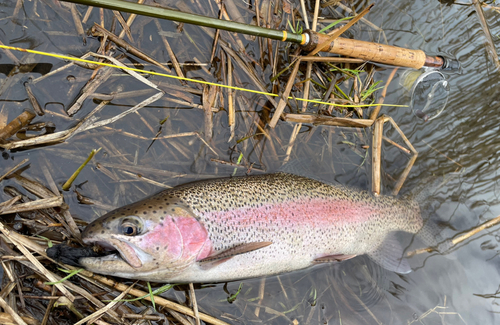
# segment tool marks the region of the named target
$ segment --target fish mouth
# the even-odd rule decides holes
[[[132,269],[138,269],[142,267],[153,259],[151,255],[145,252],[132,243],[126,242],[116,238],[109,238],[105,240],[83,240],[87,244],[93,244],[101,247],[109,254],[99,257],[90,257],[80,258],[79,263],[85,267],[90,266],[89,269],[94,269],[103,267],[113,269],[118,268],[123,269],[124,265],[128,266]]]

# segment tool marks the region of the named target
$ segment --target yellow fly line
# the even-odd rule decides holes
[[[197,83],[215,86],[258,94],[276,97],[280,95],[271,93],[237,87],[205,81],[199,80],[176,76],[158,72],[150,71],[129,67],[120,66],[113,64],[89,60],[59,54],[33,50],[16,47],[8,46],[0,44],[0,48],[5,49],[53,57],[65,60],[77,61],[120,69],[124,69],[133,71],[143,73],[165,77]],[[315,100],[300,98],[295,98],[290,96],[288,99],[294,99],[298,101],[301,101],[332,106],[347,107],[358,107],[381,106],[404,107],[408,107],[407,105],[385,104],[363,104],[355,105],[331,103]]]

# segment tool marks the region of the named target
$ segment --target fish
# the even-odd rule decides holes
[[[223,282],[279,274],[307,268],[319,264],[344,261],[365,254],[385,269],[404,274],[411,271],[409,263],[403,256],[403,249],[395,234],[400,231],[415,234],[425,228],[420,203],[410,197],[375,196],[369,192],[284,172],[270,174],[214,179],[194,182],[168,189],[150,197],[109,212],[89,224],[81,234],[84,244],[101,246],[112,254],[99,257],[81,257],[79,264],[91,272],[133,279],[169,283]]]

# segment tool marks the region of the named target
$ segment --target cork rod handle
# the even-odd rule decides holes
[[[324,48],[322,52],[328,52],[360,59],[397,66],[419,69],[425,66],[441,67],[443,63],[442,57],[428,57],[422,50],[414,50],[376,43],[351,39],[341,38],[339,37],[330,43],[328,47]],[[317,33],[309,30],[305,32],[309,38],[309,42],[303,47],[305,51],[311,51],[319,45],[328,40],[328,35]]]

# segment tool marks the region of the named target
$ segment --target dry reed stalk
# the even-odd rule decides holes
[[[212,76],[212,75],[208,69],[206,68],[207,64],[201,62],[197,57],[193,57],[193,59],[196,63],[196,65],[198,65],[208,76]]]
[[[137,90],[118,93],[105,94],[101,93],[93,93],[89,95],[89,96],[94,98],[95,100],[104,101],[109,101],[121,99],[132,98],[137,98],[135,97],[150,95],[156,92],[156,89],[143,89],[141,90]]]
[[[83,277],[92,279],[120,291],[127,290],[128,286],[124,284],[115,281],[88,271],[81,271],[78,275]],[[155,296],[154,299],[156,305],[160,305],[181,313],[189,316],[194,317],[194,312],[189,308],[167,300],[159,296]],[[213,317],[203,313],[198,313],[201,320],[211,324],[218,325],[228,325],[228,324]],[[151,297],[148,293],[138,289],[131,289],[128,294],[138,297],[144,297],[145,300],[151,301]]]
[[[126,170],[134,173],[147,174],[147,173],[154,174],[161,176],[167,176],[165,177],[175,178],[184,177],[187,175],[185,174],[179,174],[162,169],[157,169],[139,166],[119,164],[116,164],[101,162],[100,165],[105,167]]]
[[[318,45],[313,51],[308,54],[308,56],[313,56],[315,55],[326,47],[337,38],[346,31],[353,25],[358,21],[365,15],[367,14],[374,5],[375,4],[372,4],[367,7],[359,14],[348,22],[347,24],[336,31],[333,32],[326,41]]]
[[[283,164],[286,164],[289,160],[291,152],[295,143],[296,138],[303,124],[301,123],[295,125],[290,138],[285,155],[286,155],[283,161]],[[313,62],[308,61],[306,67],[305,82],[303,94],[303,99],[309,99],[309,95],[311,82],[310,83]],[[320,0],[315,0],[315,7],[313,17],[312,28],[313,32],[317,30],[317,23],[318,19],[319,7]],[[301,112],[304,113],[307,109],[307,102],[303,100]],[[301,6],[304,13],[305,11],[305,5],[303,0],[301,0]],[[280,107],[281,100],[277,107]],[[302,61],[299,60],[298,64]]]
[[[54,263],[64,266],[63,264],[58,263],[47,256],[45,252],[45,248],[35,242],[35,240],[26,237],[13,231],[10,231],[9,236],[5,236],[5,238],[8,242],[15,243],[12,239],[14,239],[18,242],[44,257]],[[99,309],[105,306],[102,302],[82,288],[76,285],[69,281],[65,281],[64,284],[67,288],[77,293],[82,296],[93,304]],[[108,313],[113,319],[115,322],[120,323],[119,317],[117,313],[112,310],[109,310]],[[22,264],[35,270],[38,270],[35,265],[28,262],[20,261]],[[59,281],[62,279],[49,271],[51,278],[47,278],[52,281],[51,277],[56,280],[53,281]],[[58,288],[62,284],[55,284]],[[71,270],[76,268],[70,267]],[[0,222],[0,226],[4,227],[3,226]],[[41,241],[45,244],[47,242]]]
[[[61,207],[64,203],[62,196],[53,196],[53,197],[29,202],[12,205],[8,204],[4,207],[0,206],[0,215],[2,215],[22,212],[48,208],[55,207]],[[12,199],[6,202],[10,202]],[[14,198],[15,199],[18,197]]]
[[[130,28],[134,21],[137,16],[136,14],[130,14],[127,20],[126,25]],[[119,36],[117,37],[122,38],[125,36],[126,31],[124,30],[122,30],[119,35]],[[143,4],[144,2],[144,0],[138,0],[137,3],[139,4]]]
[[[216,100],[218,87],[214,86],[204,85],[202,98],[204,115],[205,139],[207,143],[210,143],[212,139],[213,129],[213,115],[212,108]]]
[[[284,120],[288,122],[306,123],[310,123],[314,125],[328,125],[332,126],[353,127],[359,127],[363,128],[365,127],[369,127],[373,125],[373,121],[365,119],[339,118],[319,115],[305,114],[294,114],[288,113],[284,115]]]
[[[230,137],[228,141],[229,142],[234,138],[235,134],[235,106],[232,89],[228,88],[230,89],[227,89],[228,95],[228,124],[230,128]],[[232,61],[230,56],[226,53],[227,59],[227,82],[229,87],[233,87],[233,74]]]
[[[16,66],[20,65],[20,62],[14,54],[8,49],[3,49],[2,47],[2,50],[11,61],[12,59],[13,64]],[[5,45],[4,43],[0,41],[0,45]]]
[[[452,246],[450,249],[462,242],[466,240],[480,232],[484,230],[500,224],[500,215],[494,218],[485,222],[480,225],[469,230],[461,233],[462,234],[457,235],[451,240]],[[409,257],[427,252],[431,252],[435,251],[435,247],[428,247],[426,248],[418,249],[407,253],[407,257]]]
[[[26,158],[21,161],[21,162],[17,164],[13,167],[8,170],[1,176],[0,177],[0,181],[1,181],[6,177],[13,173],[15,171],[21,166],[25,164],[25,163],[29,161],[29,160],[30,159]]]
[[[19,131],[22,128],[29,124],[37,115],[32,112],[28,110],[24,111],[18,116],[6,125],[4,128],[0,130],[0,144],[6,143],[8,138],[9,138]]]
[[[10,307],[4,299],[0,297],[0,307],[2,307],[11,318],[12,319],[19,325],[27,325],[27,323]]]
[[[385,120],[389,121],[396,130],[403,140],[408,147],[412,154],[412,158],[408,162],[406,166],[394,187],[392,194],[395,196],[398,194],[401,188],[418,156],[418,153],[407,138],[399,127],[391,117],[386,117]]]
[[[380,195],[381,185],[381,156],[382,136],[384,120],[385,118],[381,117],[374,121],[374,125],[372,141],[372,191],[376,197],[377,196]]]
[[[173,65],[176,72],[179,77],[185,78],[185,77],[180,66],[178,61],[166,37],[162,35],[159,35],[162,40],[164,45],[171,60]],[[163,31],[162,30],[161,26],[158,20],[159,19],[154,19],[154,21],[156,25],[159,32]],[[185,81],[181,80],[179,80],[184,86],[186,83]]]
[[[267,93],[267,90],[263,82],[258,78],[254,68],[246,64],[230,47],[225,45],[221,40],[219,45],[234,59],[237,64],[246,74],[254,83],[260,91]],[[274,107],[278,106],[273,96],[264,95],[267,99],[272,105]]]
[[[82,20],[82,23],[85,24],[87,22],[94,7],[93,6],[89,6],[88,5],[87,10]]]
[[[56,300],[50,300],[48,304],[47,305],[46,311],[40,325],[46,325],[48,322],[50,313],[54,305],[55,301]],[[56,292],[56,287],[52,287],[52,290],[51,295],[54,296]]]
[[[32,146],[43,144],[46,144],[62,142],[71,137],[83,124],[89,118],[104,106],[107,102],[101,102],[101,104],[82,120],[74,127],[68,130],[58,132],[50,134],[40,136],[25,140],[18,141],[9,143],[4,145],[0,144],[0,146],[7,150]]]
[[[213,38],[213,42],[211,54],[209,62],[209,64],[212,64],[215,54],[219,38],[220,32],[219,28],[218,30],[217,28],[215,34]],[[222,19],[222,15],[223,11],[224,3],[221,3],[221,10],[220,8],[218,19]]]
[[[9,314],[0,312],[0,324],[5,325],[18,325],[19,323],[15,321],[13,317]],[[40,325],[40,324],[36,319],[29,317],[25,316],[21,316],[21,319],[28,325]]]
[[[488,25],[484,16],[484,13],[482,9],[481,4],[478,0],[474,0],[471,2],[473,2],[475,10],[478,15],[480,24],[482,28],[487,41],[488,46],[486,46],[487,51],[489,55],[493,61],[495,65],[496,69],[500,69],[500,63],[495,45],[492,38]]]
[[[60,198],[62,201],[62,196],[56,195],[39,182],[31,180],[17,174],[14,178],[16,182],[17,182],[27,190],[32,193],[43,199]],[[81,241],[79,228],[78,228],[69,211],[65,211],[61,213],[65,219],[64,220],[59,217],[59,214],[55,214],[56,218],[58,218],[60,222],[62,222],[65,228],[79,241]],[[39,200],[34,202],[39,202]],[[63,204],[62,202],[59,206]]]
[[[137,282],[137,281],[131,285],[113,300],[106,305],[105,307],[101,308],[92,314],[88,316],[87,316],[76,323],[73,325],[81,325],[87,322],[91,324],[112,308],[118,303],[129,293]]]
[[[32,107],[37,115],[39,116],[43,116],[45,114],[44,111],[38,102],[32,91],[31,87],[29,82],[25,82],[24,84],[28,97],[30,104],[31,102]]]
[[[68,5],[70,5],[70,10],[73,20],[78,36],[80,36],[82,39],[84,44],[86,43],[85,32],[83,28],[82,24],[80,20],[79,14],[76,7],[76,4],[72,3]]]
[[[134,42],[134,40],[131,33],[130,28],[120,12],[116,10],[112,10],[113,13],[115,17],[116,17],[122,28],[125,32],[127,36],[132,43]],[[103,25],[102,27],[104,27]]]
[[[368,20],[364,18],[361,18],[361,22],[374,29],[383,35],[384,41],[386,45],[388,42],[385,33],[385,31],[381,28],[374,24]],[[353,13],[353,10],[340,2],[338,2],[337,5],[339,7],[343,10],[349,13]]]
[[[291,152],[293,148],[294,143],[295,145],[296,138],[302,126],[302,123],[299,123],[295,125],[289,140],[289,142],[286,150],[285,157],[283,160],[283,165],[287,163],[289,161]]]
[[[227,31],[225,31],[233,41],[232,43],[236,43],[238,51],[243,52],[245,52],[245,47],[241,39],[240,38],[240,34]],[[228,5],[231,2],[225,2],[225,6],[220,6],[221,13],[225,20],[229,21],[233,21],[232,20],[228,13],[226,9]],[[243,35],[243,37],[248,38],[246,37],[250,37],[246,35]]]
[[[272,49],[272,40],[269,38],[268,38],[264,40],[267,41],[267,45],[268,49],[267,49],[269,60],[269,65],[274,67],[276,60],[273,60]],[[267,9],[268,9],[266,17],[266,26],[269,27],[270,27],[272,22],[271,7],[272,2],[269,2],[268,5]],[[275,3],[275,4],[277,8],[277,3]]]
[[[399,68],[394,68],[388,78],[385,86],[381,94],[380,95],[378,102],[379,105],[375,107],[375,108],[370,115],[370,119],[374,121],[376,119],[377,119],[379,113],[384,102],[388,87],[396,73],[398,69]]]
[[[171,309],[168,309],[167,307],[168,312],[178,321],[183,325],[193,325],[193,323],[184,316],[183,315],[183,314],[177,312]]]
[[[391,144],[408,154],[411,154],[411,151],[409,149],[405,148],[402,146],[391,140],[385,136],[383,136],[383,140]]]
[[[43,75],[37,78],[32,80],[32,84],[35,84],[43,80],[48,77],[52,76],[57,73],[62,71],[74,65],[76,65],[76,61],[74,61],[67,64],[56,69],[52,70],[46,74]],[[80,57],[78,57],[82,59],[86,59],[91,56],[90,52],[87,52],[87,53],[83,55]]]
[[[260,311],[260,306],[264,298],[265,290],[265,282],[266,278],[265,277],[261,279],[259,287],[259,291],[258,296],[259,300],[257,304],[256,303],[257,307],[255,309],[254,313],[256,317],[259,317]]]
[[[68,109],[67,114],[71,116],[77,113],[81,109],[83,102],[87,99],[90,94],[94,93],[97,88],[103,83],[108,80],[111,75],[114,69],[110,67],[103,67],[95,71],[97,72],[96,77],[92,79],[81,89],[81,94],[70,108]]]
[[[307,14],[305,3],[305,1],[304,0],[300,0],[300,6],[301,8],[303,21],[306,28],[306,29],[310,29]]]
[[[92,36],[106,36],[107,38],[118,46],[123,48],[129,53],[162,69],[171,75],[171,70],[167,67],[161,63],[152,58],[148,55],[122,39],[99,25],[95,23],[91,30]],[[124,71],[128,72],[131,70],[126,70]]]
[[[189,289],[190,299],[192,303],[192,307],[194,315],[195,321],[196,321],[196,325],[200,325],[200,320],[198,311],[198,307],[196,297],[194,288],[193,283],[189,283]]]
[[[122,317],[125,318],[136,319],[141,320],[145,320],[160,321],[164,320],[164,315],[148,315],[130,314],[123,314]]]
[[[291,73],[285,88],[272,118],[269,124],[270,127],[273,128],[275,127],[278,121],[282,114],[287,103],[287,100],[289,96],[291,90],[294,84],[296,76],[297,75],[300,64],[300,59],[298,59]]]
[[[146,106],[154,102],[163,97],[164,93],[162,91],[154,95],[141,102],[135,106],[111,118],[105,120],[97,121],[89,125],[83,126],[78,132],[78,133],[106,125],[112,123],[113,123],[131,113],[133,113]]]
[[[261,16],[260,9],[260,2],[259,0],[255,0],[254,3],[255,12],[256,20],[256,25],[260,27],[261,27],[261,19],[260,14]],[[260,63],[262,67],[263,65],[263,58],[264,56],[262,55],[263,51],[262,39],[261,37],[257,37],[257,40],[259,48],[260,58]]]
[[[120,171],[124,174],[132,177],[139,181],[143,181],[150,184],[163,188],[171,188],[173,187],[156,181],[155,181],[144,176],[139,174],[127,172],[128,171]]]
[[[272,141],[272,139],[268,132],[261,126],[259,122],[254,120],[254,123],[260,132],[270,141]]]
[[[15,235],[9,230],[0,222],[0,230],[3,234],[6,237],[20,250],[23,255],[27,257],[32,264],[51,282],[56,282],[59,280],[55,276],[44,267],[26,248],[22,243],[16,240]],[[74,296],[68,291],[63,283],[57,283],[55,285],[63,295],[67,297],[70,301],[74,301]]]

